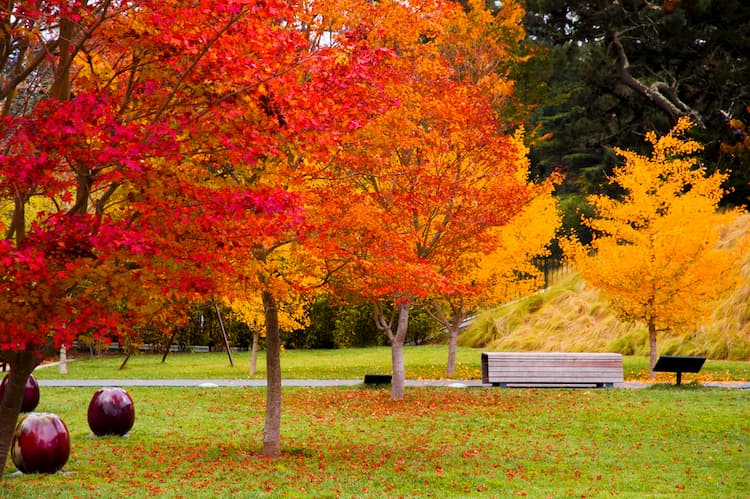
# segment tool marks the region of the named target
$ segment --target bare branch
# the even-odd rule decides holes
[[[623,83],[640,94],[646,97],[650,100],[666,113],[676,122],[679,117],[688,116],[698,125],[703,126],[703,121],[698,112],[691,108],[677,97],[675,88],[664,82],[658,81],[650,85],[645,84],[633,76],[630,72],[630,63],[624,48],[620,39],[620,33],[615,32],[611,34],[614,48],[616,53],[618,69],[618,76]]]

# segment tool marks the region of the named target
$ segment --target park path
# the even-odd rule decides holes
[[[266,384],[266,379],[59,379],[49,380],[37,379],[39,386],[60,387],[102,387],[109,386],[132,387],[252,387],[264,388]],[[322,387],[355,386],[364,384],[361,379],[284,379],[281,385],[287,387]],[[483,383],[479,380],[410,380],[406,379],[406,387],[482,388],[492,386]],[[702,386],[725,388],[745,389],[750,390],[750,380],[739,382],[705,382]],[[652,385],[647,382],[627,382],[621,383],[616,383],[614,388],[645,388]],[[37,369],[58,366],[60,362],[50,362],[37,367]]]

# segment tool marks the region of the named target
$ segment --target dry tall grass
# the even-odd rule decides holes
[[[596,289],[590,288],[578,274],[572,273],[563,278],[548,289],[521,300],[483,311],[460,337],[460,345],[498,350],[571,351],[612,351],[630,355],[648,355],[647,331],[643,325],[626,323],[619,320]],[[741,268],[743,283],[729,296],[718,304],[711,319],[707,324],[691,330],[678,330],[662,333],[658,339],[659,354],[686,355],[704,355],[712,359],[750,360],[750,253]],[[739,244],[746,239],[750,225],[750,215],[745,215],[724,229],[723,244]]]

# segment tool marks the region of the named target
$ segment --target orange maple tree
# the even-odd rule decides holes
[[[281,367],[280,310],[294,307],[302,299],[314,295],[340,263],[336,263],[336,252],[330,252],[325,233],[327,229],[327,204],[332,198],[341,204],[342,192],[322,187],[319,179],[347,136],[391,105],[392,101],[372,87],[391,67],[381,63],[394,56],[393,52],[371,42],[368,28],[371,12],[389,12],[389,7],[351,1],[328,0],[295,6],[296,31],[302,41],[293,52],[298,58],[297,65],[289,66],[282,76],[265,81],[256,90],[264,112],[276,121],[277,126],[273,131],[275,153],[260,157],[251,171],[234,172],[239,182],[284,192],[297,201],[301,209],[285,227],[278,227],[260,237],[244,238],[234,246],[233,268],[241,277],[243,286],[224,279],[221,292],[227,297],[262,304],[265,328],[267,389],[263,450],[265,456],[278,456],[281,451]],[[256,223],[239,220],[236,225],[241,232],[243,223]]]
[[[493,304],[534,290],[539,272],[532,263],[532,258],[548,253],[548,245],[560,223],[551,189],[557,181],[556,176],[535,187],[536,191],[528,205],[521,207],[521,211],[502,224],[487,228],[481,239],[475,239],[475,248],[461,251],[455,257],[438,264],[440,274],[454,284],[447,294],[431,293],[429,299],[421,301],[424,307],[449,333],[447,376],[454,376],[458,333],[466,318],[480,305]],[[468,0],[465,9],[446,19],[446,36],[440,43],[440,53],[446,58],[456,80],[479,90],[495,114],[498,131],[511,134],[514,126],[512,117],[519,111],[514,96],[514,82],[509,76],[512,68],[523,60],[520,44],[526,35],[522,25],[524,9],[515,1],[504,2],[499,10],[491,12],[481,0]],[[517,175],[525,179],[529,176],[520,134],[516,135],[516,144],[521,150],[518,155]]]
[[[518,136],[500,133],[502,122],[495,117],[496,95],[472,79],[462,79],[443,49],[449,43],[455,19],[466,15],[463,8],[453,3],[395,5],[392,9],[403,13],[379,21],[376,41],[386,47],[397,47],[398,58],[388,62],[394,70],[381,78],[382,92],[396,103],[352,133],[325,169],[327,183],[348,196],[332,197],[327,205],[329,225],[326,239],[333,242],[326,252],[350,263],[332,282],[339,288],[372,302],[378,327],[386,333],[391,342],[393,370],[392,398],[403,398],[405,380],[403,346],[411,306],[422,298],[448,295],[459,286],[448,269],[466,252],[490,247],[490,229],[507,224],[541,188],[528,182],[525,150]]]
[[[424,309],[448,331],[449,343],[446,375],[450,377],[455,375],[456,354],[459,335],[467,319],[481,307],[492,306],[532,294],[543,287],[543,273],[535,264],[535,258],[549,254],[549,246],[560,225],[560,215],[552,190],[553,183],[549,182],[545,190],[539,193],[516,215],[505,225],[488,230],[488,241],[486,245],[478,245],[476,251],[465,251],[457,260],[441,270],[457,285],[443,296],[433,295],[423,302]]]

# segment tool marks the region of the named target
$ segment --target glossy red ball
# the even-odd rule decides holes
[[[133,401],[128,392],[121,388],[113,387],[106,387],[98,390],[92,398],[88,408],[88,423],[93,433],[98,436],[107,435],[125,435],[133,426],[135,419],[135,413]]]
[[[38,405],[40,398],[40,393],[39,386],[33,375],[31,375],[27,378],[21,410],[21,412],[32,412]],[[0,400],[2,399],[9,379],[9,375],[6,375],[0,383]]]
[[[57,415],[48,413],[29,413],[23,417],[17,426],[13,436],[11,447],[11,457],[17,469],[24,473],[55,473],[64,467],[70,455],[70,439],[68,430],[65,424]]]

